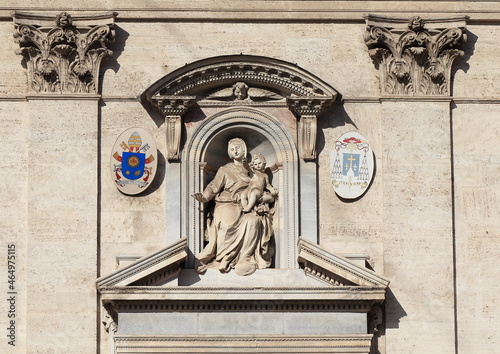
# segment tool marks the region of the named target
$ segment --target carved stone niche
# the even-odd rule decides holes
[[[459,46],[466,41],[465,27],[468,16],[438,19],[423,19],[417,16],[408,19],[394,18],[369,14],[365,16],[367,27],[365,34],[365,42],[369,49],[370,56],[377,67],[381,72],[381,88],[383,94],[423,96],[428,95],[447,96],[451,95],[451,69],[455,58],[464,54]]]
[[[303,239],[299,239],[297,262],[303,268],[276,275],[271,269],[262,271],[259,276],[243,277],[233,276],[229,273],[224,275],[209,274],[208,278],[189,285],[183,277],[184,267],[188,260],[187,238],[182,238],[161,250],[138,260],[128,266],[97,280],[97,288],[101,295],[103,324],[112,338],[115,353],[239,352],[252,352],[267,353],[276,352],[299,353],[309,352],[350,353],[371,353],[373,349],[373,334],[383,321],[383,313],[379,305],[384,301],[389,280],[347,258],[331,253],[312,242]]]
[[[189,64],[172,72],[152,85],[142,96],[143,103],[153,105],[165,118],[167,157],[169,161],[166,174],[168,213],[167,217],[168,242],[173,242],[181,236],[187,236],[191,255],[188,261],[188,267],[194,267],[195,257],[205,248],[206,222],[210,207],[199,203],[191,196],[204,190],[219,168],[229,162],[226,145],[230,139],[237,137],[244,140],[248,149],[247,159],[259,153],[267,158],[268,173],[272,183],[278,190],[274,227],[275,227],[273,268],[297,268],[295,246],[300,236],[313,241],[317,241],[317,189],[316,143],[318,124],[321,115],[339,94],[321,79],[291,63],[267,57],[240,55],[209,58]]]
[[[24,57],[28,71],[28,90],[33,93],[54,94],[97,94],[99,85],[99,70],[102,59],[113,53],[107,48],[114,40],[115,34],[113,29],[116,12],[91,13],[84,15],[73,16],[66,12],[50,15],[17,11],[12,14],[14,22],[14,38],[20,47],[16,52]]]

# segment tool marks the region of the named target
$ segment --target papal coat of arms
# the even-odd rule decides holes
[[[132,195],[140,193],[148,187],[153,179],[156,172],[157,164],[157,153],[156,144],[153,138],[148,132],[140,128],[130,128],[123,132],[116,141],[112,151],[111,166],[114,182],[117,188],[125,194]]]
[[[362,135],[356,132],[350,132],[344,134],[337,139],[330,155],[330,179],[335,191],[340,197],[348,199],[353,199],[358,197],[365,193],[371,181],[374,166],[373,155],[370,145]]]

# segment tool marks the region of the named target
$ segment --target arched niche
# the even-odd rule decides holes
[[[202,215],[191,194],[201,191],[216,169],[228,160],[226,143],[230,136],[238,136],[248,142],[250,153],[261,149],[268,160],[268,166],[274,166],[273,183],[279,185],[279,221],[276,225],[277,267],[297,268],[296,245],[299,236],[317,243],[318,231],[316,142],[319,116],[338,97],[338,93],[326,83],[314,75],[292,63],[273,58],[245,55],[228,55],[199,60],[173,71],[149,87],[141,97],[143,104],[150,104],[165,117],[166,157],[169,162],[166,166],[167,211],[166,215],[167,243],[173,242],[180,237],[188,236],[191,265],[194,255],[201,249]],[[235,87],[243,83],[249,88],[244,97],[237,97]]]
[[[266,158],[270,171],[273,186],[279,190],[273,225],[275,232],[276,255],[273,263],[276,268],[296,268],[296,245],[299,235],[298,174],[298,159],[296,146],[292,138],[279,121],[267,113],[251,107],[232,107],[217,113],[205,119],[187,143],[181,158],[182,164],[182,175],[186,176],[186,182],[182,186],[182,203],[186,208],[181,217],[181,226],[188,238],[188,246],[192,253],[190,263],[192,264],[194,255],[200,252],[204,246],[203,241],[204,225],[203,221],[204,213],[203,206],[192,198],[192,194],[201,191],[214,176],[216,169],[230,161],[227,152],[227,144],[230,139],[237,137],[241,138],[245,141],[248,151],[248,158],[257,153],[263,154]]]

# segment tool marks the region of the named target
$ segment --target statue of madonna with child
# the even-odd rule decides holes
[[[245,142],[239,138],[232,138],[228,144],[228,154],[232,161],[220,167],[214,178],[207,186],[202,193],[196,193],[192,196],[201,203],[207,203],[214,200],[215,204],[208,214],[206,222],[206,238],[208,242],[203,250],[196,256],[195,269],[198,273],[202,273],[208,268],[218,269],[222,272],[228,272],[232,269],[239,275],[251,275],[258,269],[268,268],[271,264],[274,250],[272,243],[273,231],[272,222],[274,211],[274,203],[277,197],[277,191],[270,183],[267,175],[264,171],[266,167],[265,156],[255,153],[250,164],[246,161],[247,149]]]

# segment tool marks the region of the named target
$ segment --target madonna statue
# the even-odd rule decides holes
[[[257,269],[268,268],[271,264],[273,253],[273,247],[269,244],[273,236],[272,219],[274,211],[273,207],[276,193],[267,189],[263,191],[262,195],[252,208],[244,212],[241,203],[241,193],[249,186],[251,179],[249,167],[246,160],[247,150],[245,142],[239,138],[234,138],[228,142],[228,154],[232,161],[219,168],[214,179],[210,182],[203,192],[194,194],[193,197],[201,203],[206,203],[215,199],[215,205],[207,215],[207,233],[208,245],[196,256],[195,269],[198,273],[202,273],[208,268],[216,268],[225,273],[233,269],[239,275],[250,275]]]

